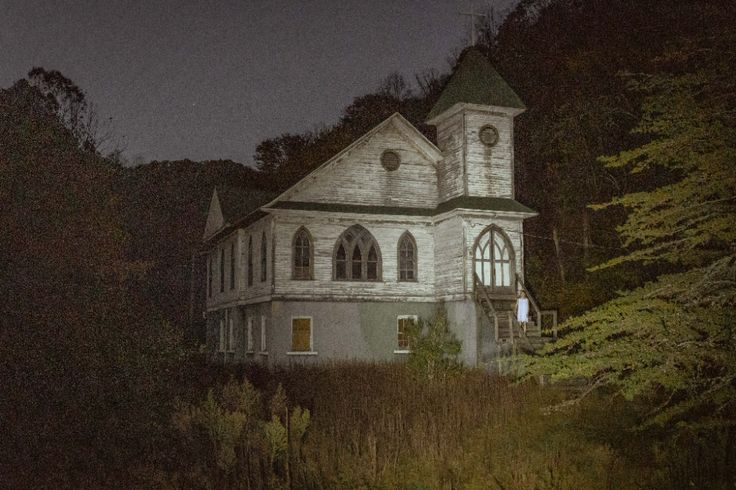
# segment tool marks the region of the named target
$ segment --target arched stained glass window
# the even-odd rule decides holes
[[[267,242],[266,233],[264,232],[262,233],[261,248],[261,274],[260,278],[261,282],[265,282],[267,279]]]
[[[399,281],[417,281],[417,253],[415,240],[412,235],[407,231],[402,236],[399,240],[398,247],[398,261]]]
[[[495,226],[491,226],[483,232],[477,241],[474,253],[474,272],[482,284],[500,290],[513,290],[515,268],[513,260],[513,250],[510,242],[501,229]]]
[[[354,225],[349,228],[339,237],[335,246],[334,261],[334,272],[333,276],[335,280],[374,281],[380,281],[382,275],[381,271],[382,267],[380,249],[375,239],[369,231],[360,225]]]
[[[346,251],[344,245],[340,244],[336,253],[335,266],[335,278],[339,280],[347,280],[347,266]]]
[[[376,251],[375,246],[371,246],[369,250],[367,261],[367,280],[377,280],[378,274],[378,257]]]
[[[247,280],[248,286],[253,286],[253,280],[254,276],[253,271],[253,248],[252,237],[253,236],[249,237],[248,247],[247,268],[248,266],[247,275]]]
[[[308,280],[313,279],[312,258],[312,248],[310,235],[306,228],[302,227],[295,233],[293,244],[293,278],[299,280]]]
[[[356,246],[353,249],[351,265],[351,278],[362,278],[362,256],[361,252],[360,247]]]

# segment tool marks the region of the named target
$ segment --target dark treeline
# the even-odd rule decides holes
[[[733,162],[734,56],[736,13],[730,0],[525,0],[500,24],[486,25],[481,48],[529,109],[515,120],[516,198],[541,213],[525,224],[527,280],[545,307],[557,307],[565,317],[607,302],[616,290],[635,288],[667,272],[674,279],[625,297],[636,303],[635,326],[658,322],[646,302],[653,298],[674,319],[689,318],[706,326],[673,345],[679,355],[665,356],[660,338],[675,334],[660,324],[643,361],[631,352],[628,334],[588,329],[597,341],[586,343],[585,323],[606,325],[633,307],[624,302],[572,324],[566,350],[591,353],[597,344],[612,346],[603,358],[588,356],[587,373],[623,379],[633,372],[651,375],[626,379],[622,391],[640,405],[615,404],[616,420],[603,417],[608,398],[576,413],[588,424],[572,429],[563,415],[527,422],[546,396],[513,389],[466,372],[467,390],[457,383],[431,389],[457,391],[458,398],[446,404],[415,386],[405,372],[365,366],[339,371],[258,374],[257,387],[223,382],[223,374],[202,364],[195,351],[202,338],[203,275],[200,244],[212,189],[246,209],[288,187],[391,114],[398,111],[433,140],[433,129],[423,124],[449,73],[423,73],[413,88],[400,76],[391,74],[375,92],[355,98],[335,125],[299,134],[284,134],[259,143],[252,168],[231,161],[155,162],[135,167],[121,166],[120,153],[103,156],[95,118],[82,89],[58,72],[36,68],[0,95],[0,486],[10,488],[224,487],[306,485],[310,487],[394,487],[413,480],[417,488],[472,485],[494,480],[500,488],[589,488],[605,473],[607,488],[715,487],[733,475],[736,438],[733,428],[733,340],[711,336],[709,320],[732,326],[733,184],[723,162]],[[284,413],[273,408],[277,382],[283,382],[294,401],[312,413],[297,412],[309,429],[299,433],[298,454],[283,453]],[[721,296],[686,296],[687,310],[673,309],[667,300],[700,273]],[[672,414],[642,432],[631,433],[663,399],[663,407],[691,410]],[[648,204],[630,199],[594,212],[589,206],[637,191],[648,193]],[[692,206],[703,213],[668,222],[670,211]],[[708,428],[690,429],[682,415],[693,409]],[[575,367],[553,358],[542,367],[570,372]],[[485,425],[472,420],[500,396]],[[366,393],[333,393],[364,382]],[[646,215],[637,222],[626,221],[631,207]],[[708,170],[706,180],[687,179],[699,169]],[[398,382],[411,396],[398,396],[390,389]],[[390,434],[397,430],[410,441],[406,446]],[[356,406],[342,406],[339,400],[356,398]],[[656,203],[670,203],[663,218]],[[591,272],[590,267],[606,262],[612,266]],[[645,384],[658,396],[643,397]],[[336,424],[350,435],[340,440]],[[674,236],[676,245],[656,240]],[[300,377],[314,381],[310,392]],[[649,257],[631,251],[641,245]],[[648,354],[672,364],[653,362]]]

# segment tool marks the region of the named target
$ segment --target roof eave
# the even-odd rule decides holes
[[[446,119],[456,114],[465,110],[470,110],[489,113],[497,113],[509,115],[513,118],[522,113],[527,109],[524,107],[509,107],[490,105],[485,105],[462,102],[457,102],[445,110],[433,117],[427,120],[426,124],[436,126]]]

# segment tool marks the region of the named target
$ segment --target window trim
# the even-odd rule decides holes
[[[227,334],[227,353],[234,353],[235,351],[236,338],[235,335],[234,322],[232,316],[228,314],[227,317],[228,322],[227,323],[228,327]]]
[[[397,282],[418,282],[418,249],[416,240],[411,232],[407,230],[400,237],[397,244]],[[401,252],[402,244],[406,241],[408,241],[412,247],[413,259],[413,279],[401,279],[402,265],[402,256]]]
[[[479,278],[484,285],[499,293],[514,293],[516,286],[516,254],[513,243],[508,235],[502,228],[495,224],[491,224],[483,229],[476,238],[472,250],[472,268],[473,274],[477,274],[477,267],[478,262],[489,262],[491,275],[490,284],[485,284],[485,278],[479,275]],[[509,263],[509,274],[510,286],[498,286],[494,283],[496,278],[495,271],[495,253],[494,234],[498,234],[501,238],[509,254],[508,265]],[[481,241],[485,235],[489,235],[487,247],[490,247],[490,260],[478,259],[478,252]]]
[[[217,352],[224,353],[226,350],[225,342],[226,338],[225,331],[225,318],[221,317],[219,321],[218,338],[218,343]]]
[[[249,315],[246,322],[246,354],[253,354],[254,352],[253,326],[253,317]]]
[[[292,280],[297,280],[301,281],[312,280],[314,279],[314,248],[312,236],[308,229],[304,226],[300,226],[293,235],[292,242]],[[296,261],[297,257],[297,248],[296,250],[297,240],[303,233],[308,243],[309,264],[307,268],[307,277],[297,277],[296,271],[297,269]]]
[[[360,224],[354,224],[345,229],[338,238],[333,248],[332,261],[332,281],[359,282],[383,282],[383,263],[381,250],[378,241],[372,233]],[[337,271],[337,253],[341,245],[345,251],[345,278],[338,278]],[[376,279],[368,279],[368,266],[370,249],[375,248],[376,258]],[[353,258],[355,251],[355,247],[358,247],[361,257],[361,277],[357,279],[353,278]],[[362,243],[357,237],[367,234],[371,239],[366,243]],[[349,241],[344,237],[351,232],[356,236]]]
[[[409,354],[412,352],[408,345],[408,338],[407,341],[407,348],[401,348],[399,344],[399,340],[398,336],[400,332],[399,330],[400,320],[404,320],[409,319],[413,320],[415,324],[418,324],[419,319],[418,315],[411,314],[409,315],[398,315],[396,322],[396,344],[397,348],[392,352],[395,354]]]
[[[267,333],[266,329],[267,325],[267,319],[265,315],[261,315],[261,341],[259,355],[268,355],[267,337]]]
[[[293,356],[314,356],[318,355],[318,352],[314,350],[314,324],[312,316],[291,316],[290,341],[290,347],[293,347],[293,332],[294,320],[303,319],[308,319],[310,323],[310,345],[308,351],[296,351],[290,350],[286,352],[286,355]]]

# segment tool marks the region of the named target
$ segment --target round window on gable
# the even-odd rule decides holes
[[[479,131],[479,138],[482,143],[487,146],[491,147],[497,144],[499,137],[498,131],[493,125],[487,125],[482,127]]]
[[[381,163],[384,168],[388,171],[394,171],[398,169],[400,165],[400,159],[399,155],[395,152],[390,150],[385,150],[381,156]]]

